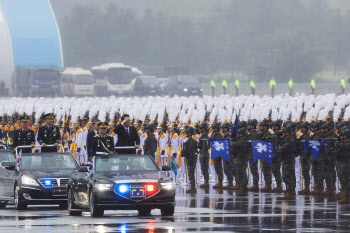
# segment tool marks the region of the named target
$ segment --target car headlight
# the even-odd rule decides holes
[[[184,88],[184,91],[187,92],[189,90],[186,88]]]
[[[27,185],[35,186],[39,186],[39,184],[32,178],[25,175],[24,174],[21,178],[21,180],[22,184]]]
[[[111,189],[113,185],[114,184],[95,184],[95,188],[99,191],[106,191]]]
[[[175,188],[175,184],[171,182],[167,182],[169,183],[161,183],[161,185],[162,189],[167,190],[173,190]]]
[[[201,87],[200,91],[202,92],[203,90]]]

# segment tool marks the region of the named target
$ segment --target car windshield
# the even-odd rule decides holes
[[[75,84],[84,85],[90,85],[94,83],[95,82],[93,76],[91,75],[75,75],[73,79]]]
[[[98,172],[121,171],[158,171],[158,169],[157,165],[153,162],[151,158],[147,156],[139,156],[133,155],[131,156],[115,156],[111,157],[107,156],[99,157],[96,158],[96,166],[95,170]]]
[[[39,154],[22,154],[21,163],[20,165],[21,169],[26,170],[47,170],[68,169],[74,169],[78,166],[75,160],[71,154],[51,153],[41,154],[37,153]]]
[[[193,84],[191,85],[195,84],[199,85],[199,81],[195,78],[191,76],[183,76],[179,78],[182,82],[184,84]]]
[[[108,71],[108,81],[112,84],[130,84],[132,80],[132,72],[130,68],[110,68]]]
[[[49,70],[34,70],[33,73],[33,77],[35,80],[44,81],[54,81],[58,79],[59,73],[57,71]]]
[[[142,80],[144,84],[155,84],[159,83],[158,79],[155,77],[141,77],[141,81]]]
[[[3,162],[15,162],[16,160],[13,155],[14,154],[9,151],[0,151],[0,163]]]

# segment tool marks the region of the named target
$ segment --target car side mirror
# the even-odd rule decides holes
[[[15,170],[17,163],[15,162],[2,162],[1,165],[2,166],[6,169],[9,170]]]
[[[80,166],[78,169],[79,172],[88,172],[89,170],[87,166]]]
[[[171,170],[169,166],[162,166],[162,171],[170,171]]]

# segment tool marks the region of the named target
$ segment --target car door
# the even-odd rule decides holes
[[[4,167],[0,165],[0,197],[4,198],[8,198],[12,196],[13,196],[14,178],[16,172],[13,170],[8,170],[4,168]],[[12,151],[1,151],[0,154],[0,164],[3,162],[15,162],[16,160],[11,152]]]
[[[75,199],[81,206],[79,207],[86,207],[88,204],[88,196],[87,191],[89,183],[89,175],[92,175],[88,173],[90,172],[80,172],[77,170],[72,174],[71,181],[71,190],[73,191]],[[86,203],[85,205],[83,204]]]

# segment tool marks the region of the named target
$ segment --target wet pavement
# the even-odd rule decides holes
[[[290,201],[281,201],[282,194],[256,193],[251,193],[246,197],[236,197],[235,192],[231,191],[200,190],[197,194],[185,194],[183,187],[177,187],[175,215],[171,217],[162,217],[159,210],[152,210],[151,216],[139,217],[137,211],[105,211],[105,218],[91,218],[89,213],[85,213],[80,217],[72,217],[68,215],[66,210],[60,210],[55,206],[31,206],[25,211],[16,211],[12,205],[0,211],[0,232],[69,232],[151,232],[235,232],[350,232],[350,205],[340,205],[332,199],[315,200],[312,196],[297,196],[296,200]]]

